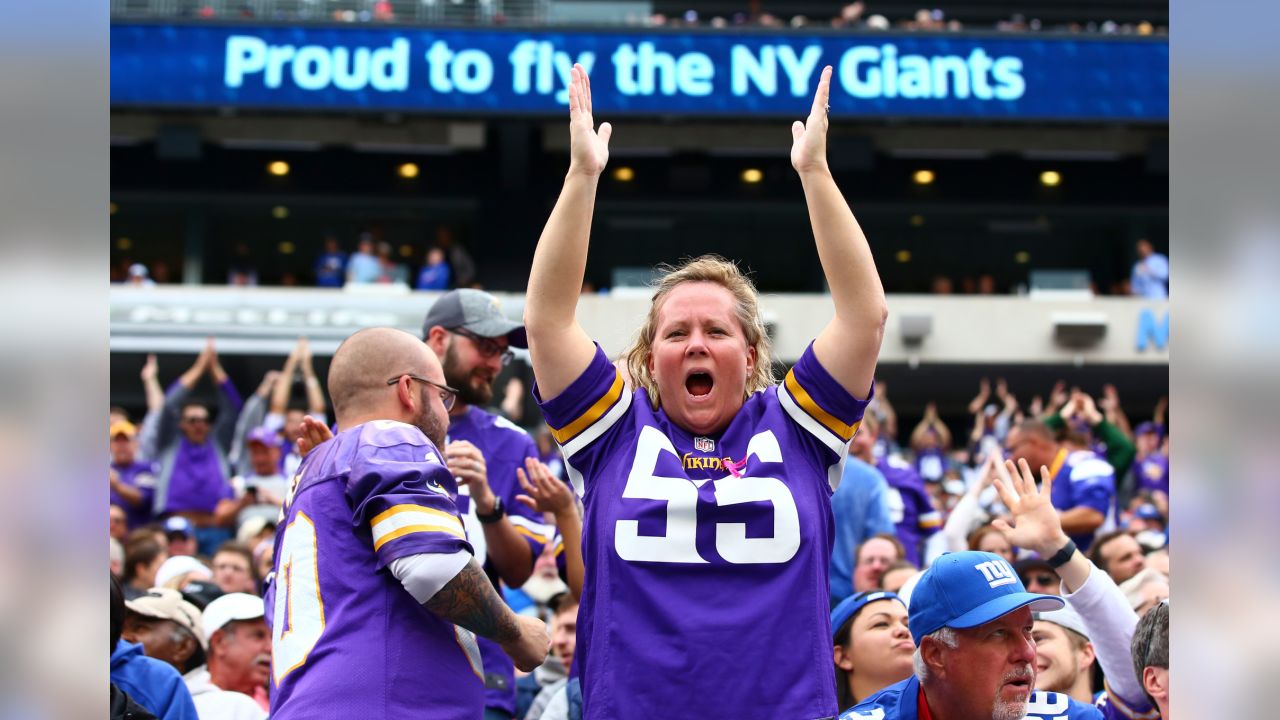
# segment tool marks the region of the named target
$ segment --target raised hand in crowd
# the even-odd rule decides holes
[[[148,412],[157,411],[163,408],[164,402],[164,392],[158,377],[158,364],[156,354],[148,354],[140,374],[140,378],[143,382]]]
[[[270,397],[273,390],[281,376],[281,372],[277,370],[268,370],[264,374],[263,378],[255,392],[256,395],[265,399]]]
[[[1066,382],[1063,380],[1058,380],[1054,385],[1051,391],[1046,404],[1043,410],[1046,412],[1053,412],[1062,409],[1070,399],[1069,395],[1066,388]]]
[[[984,377],[980,380],[978,393],[971,401],[968,406],[968,412],[973,415],[977,415],[981,413],[989,398],[991,390],[989,379]]]
[[[300,455],[304,457],[316,447],[332,438],[333,434],[330,428],[324,423],[309,415],[304,417],[300,424],[298,437],[294,438]]]
[[[1153,419],[1155,423],[1163,427],[1167,427],[1166,419],[1169,401],[1167,396],[1162,396],[1157,402],[1153,412]]]
[[[567,484],[555,477],[546,465],[533,458],[525,458],[525,469],[517,469],[517,478],[525,493],[517,496],[518,500],[536,511],[553,516],[564,546],[567,585],[576,597],[581,597],[584,575],[584,565],[581,552],[581,522],[573,492]]]

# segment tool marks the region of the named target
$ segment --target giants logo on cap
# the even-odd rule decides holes
[[[1008,563],[1002,560],[984,562],[974,566],[976,570],[981,571],[992,589],[1002,586],[1018,582],[1017,577],[1012,568]]]

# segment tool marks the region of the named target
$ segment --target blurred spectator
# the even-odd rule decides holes
[[[235,513],[234,525],[239,528],[254,517],[273,523],[278,516],[289,486],[289,480],[280,470],[280,462],[282,441],[277,433],[266,427],[259,427],[250,432],[246,442],[249,471],[233,478],[231,482],[237,497],[237,502],[232,506],[227,506],[225,510]]]
[[[152,464],[137,459],[137,428],[127,420],[113,423],[109,430],[111,461],[109,469],[110,503],[125,510],[127,528],[134,528],[143,526],[151,521],[156,481]]]
[[[341,250],[337,237],[332,234],[326,234],[324,241],[324,250],[317,259],[314,268],[315,280],[318,287],[338,288],[343,287],[347,262],[347,254]]]
[[[351,255],[346,266],[346,283],[351,284],[369,284],[377,281],[381,272],[381,268],[378,258],[374,253],[375,248],[372,234],[365,232],[360,235],[356,252]]]
[[[895,531],[889,508],[889,487],[883,474],[870,464],[858,458],[855,453],[846,459],[842,477],[831,499],[835,536],[829,568],[830,584],[833,605],[853,594],[852,576],[855,564],[855,551],[872,537],[883,534],[892,535]],[[859,444],[858,432],[850,443]]]
[[[212,571],[198,559],[192,556],[176,555],[168,558],[160,567],[156,573],[153,587],[161,587],[173,589],[182,589],[190,582],[212,580]]]
[[[227,285],[245,287],[259,285],[259,273],[248,244],[244,242],[238,242],[233,249],[228,274]]]
[[[118,581],[113,577],[111,581],[110,615],[111,637],[113,644],[110,662],[110,682],[147,710],[162,720],[199,720],[191,696],[177,671],[167,663],[144,656],[143,646],[121,639],[125,614],[125,599]]]
[[[258,585],[253,566],[253,556],[251,551],[246,545],[233,541],[222,544],[212,559],[213,582],[226,594],[236,593],[257,594]]]
[[[157,284],[150,278],[147,267],[141,263],[135,263],[129,266],[126,280],[126,284],[137,287],[153,287]]]
[[[1169,598],[1170,594],[1170,584],[1168,576],[1153,568],[1146,568],[1119,585],[1130,605],[1140,617],[1157,604]]]
[[[201,623],[201,611],[183,598],[179,591],[166,588],[153,588],[141,597],[127,602],[122,637],[131,642],[142,644],[146,656],[170,664],[181,674],[203,664],[205,639]]]
[[[109,505],[109,535],[112,540],[121,541],[127,536],[129,529],[125,510],[117,504],[113,503]]]
[[[912,675],[912,657],[914,648],[907,622],[907,608],[904,600],[891,591],[871,591],[857,594],[843,601],[833,609],[830,622],[833,634],[833,659],[836,671],[836,692],[839,711],[844,712],[862,700],[891,685]]]
[[[1167,600],[1158,604],[1141,617],[1132,639],[1131,649],[1134,671],[1139,676],[1144,692],[1165,720],[1169,720],[1169,604]]]
[[[140,596],[156,585],[157,572],[169,557],[167,551],[154,538],[144,537],[129,542],[125,547],[125,556],[123,572],[123,590],[125,599],[132,599]]]
[[[993,524],[987,524],[980,527],[971,534],[968,541],[968,549],[983,552],[992,553],[1000,556],[1010,563],[1014,562],[1015,557],[1013,548],[999,530]]]
[[[855,553],[855,565],[853,577],[853,589],[855,594],[880,589],[883,575],[891,565],[904,558],[904,549],[900,540],[894,534],[884,533],[873,536],[857,547]]]
[[[109,540],[109,566],[111,574],[118,578],[123,574],[125,557],[123,546],[119,540],[112,536]]]
[[[1063,391],[1064,385],[1060,380],[1050,399],[1051,407],[1060,407],[1060,411],[1043,417],[1044,423],[1052,430],[1060,432],[1071,430],[1085,433],[1090,441],[1105,448],[1106,460],[1112,467],[1117,478],[1122,477],[1129,469],[1134,459],[1135,447],[1121,427],[1101,413],[1090,396],[1075,389],[1068,395]],[[1115,418],[1126,423],[1121,414]]]
[[[163,531],[167,543],[169,554],[173,556],[194,556],[198,550],[194,527],[188,519],[180,515],[167,518],[163,525]]]
[[[1114,531],[1098,537],[1088,551],[1089,559],[1098,567],[1111,576],[1116,583],[1122,583],[1135,575],[1143,569],[1145,564],[1142,548],[1133,536],[1124,531]]]
[[[951,435],[949,430],[939,417],[936,404],[930,401],[926,406],[923,418],[912,431],[910,444],[915,457],[916,472],[926,481],[940,481],[946,466],[946,452],[951,446]]]
[[[576,632],[579,603],[571,593],[563,592],[551,598],[548,603],[553,614],[549,626],[552,643],[551,652],[546,662],[532,673],[519,681],[528,687],[530,678],[539,689],[531,704],[522,713],[518,705],[517,717],[540,719],[552,699],[563,690],[568,680],[568,672],[571,667],[576,645]]]
[[[242,405],[240,397],[218,359],[212,337],[192,366],[169,388],[156,432],[154,457],[159,468],[154,508],[160,513],[185,516],[195,527],[195,533],[201,553],[210,554],[232,535],[230,529],[215,519],[219,502],[232,502],[233,492],[229,483],[230,467],[227,454],[231,447],[237,415]],[[202,403],[189,400],[190,393],[204,373],[209,373],[219,391],[219,412],[216,425],[211,430],[209,409]]]
[[[286,360],[278,379],[271,391],[271,400],[269,411],[261,424],[268,429],[283,434],[279,464],[280,471],[287,477],[293,477],[301,463],[302,458],[296,447],[303,418],[308,414],[322,424],[327,424],[326,401],[323,389],[314,368],[313,356],[307,338],[300,336],[294,348]],[[306,401],[305,409],[294,406],[291,400],[295,377],[299,372],[302,377]]]
[[[1107,532],[1114,526],[1115,472],[1113,467],[1089,450],[1070,452],[1058,442],[1052,430],[1043,422],[1036,420],[1025,420],[1011,430],[1007,438],[1006,447],[1011,459],[1024,459],[1034,468],[1046,467],[1054,479],[1052,504],[1062,515],[1062,525],[1079,548],[1089,548],[1096,532]]]
[[[933,278],[931,285],[931,293],[937,295],[951,295],[954,291],[954,286],[950,277],[939,275]]]
[[[444,251],[438,247],[433,246],[427,251],[424,265],[419,273],[415,287],[418,290],[449,290],[451,279],[451,270],[445,259]]]
[[[1165,255],[1156,253],[1150,241],[1141,238],[1136,245],[1138,259],[1133,266],[1130,282],[1132,295],[1150,299],[1164,299],[1168,297],[1169,267],[1169,258]]]
[[[996,282],[992,275],[985,273],[977,277],[977,294],[982,295],[992,295],[997,294]]]
[[[901,560],[892,564],[886,569],[881,578],[881,586],[884,590],[895,593],[903,587],[909,579],[920,572],[919,568],[907,560]]]
[[[1169,459],[1161,450],[1162,432],[1160,426],[1153,422],[1143,422],[1135,430],[1136,460],[1134,464],[1136,479],[1136,490],[1162,494],[1167,498],[1169,491]]]
[[[1060,581],[1053,567],[1046,559],[1038,557],[1026,557],[1012,564],[1019,578],[1029,592],[1054,595],[1060,595]]]
[[[374,282],[382,284],[408,285],[409,271],[405,264],[397,262],[394,256],[394,250],[391,244],[386,242],[379,242],[377,248],[377,258],[379,265],[379,272]]]
[[[910,464],[895,455],[888,455],[876,461],[872,450],[878,435],[879,423],[874,414],[866,414],[850,445],[850,454],[856,458],[874,466],[885,478],[889,490],[886,496],[890,519],[894,524],[896,534],[905,549],[904,558],[916,564],[922,563],[923,543],[927,538],[940,530],[942,526],[941,514],[936,510],[920,476]]]
[[[540,462],[547,466],[551,473],[560,480],[567,481],[567,475],[562,456],[549,427],[543,423],[533,434]]]
[[[267,711],[254,697],[264,689],[270,676],[271,634],[264,620],[264,608],[262,599],[253,595],[234,593],[215,598],[204,610],[201,618],[207,645],[207,665],[197,668],[186,675],[185,680],[202,720],[220,719],[237,720],[259,720],[267,717]]]
[[[459,288],[471,287],[476,278],[476,270],[475,263],[471,256],[463,246],[455,240],[451,229],[444,225],[436,227],[436,240],[435,245],[444,251],[453,274],[454,287]]]

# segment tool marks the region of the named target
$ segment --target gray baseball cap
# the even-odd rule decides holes
[[[522,324],[508,319],[502,314],[501,306],[497,298],[483,291],[463,288],[450,291],[439,297],[429,310],[423,323],[423,334],[424,340],[432,327],[438,326],[448,329],[462,328],[480,337],[489,338],[506,337],[510,346],[523,349],[528,347],[526,331]]]
[[[1090,635],[1083,619],[1076,610],[1068,604],[1058,610],[1039,612],[1034,613],[1034,619],[1053,623],[1077,633],[1086,639],[1090,639]]]

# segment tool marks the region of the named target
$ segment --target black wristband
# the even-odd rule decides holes
[[[1047,558],[1047,563],[1055,570],[1068,562],[1077,551],[1077,547],[1073,540],[1068,540],[1067,544],[1051,557]]]
[[[501,496],[496,496],[493,511],[486,515],[477,513],[477,519],[482,524],[492,524],[500,521],[506,515],[505,506],[502,500]]]

